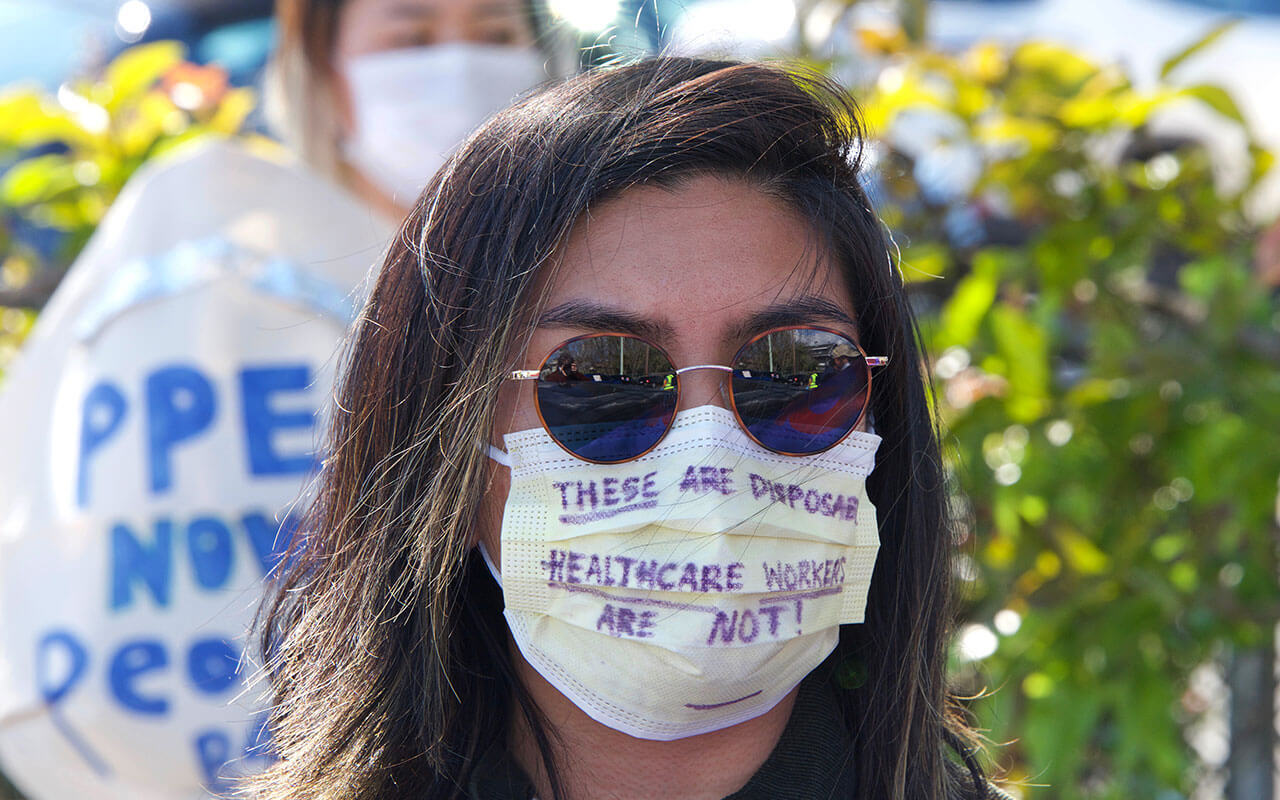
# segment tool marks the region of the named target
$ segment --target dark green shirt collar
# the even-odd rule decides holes
[[[825,681],[811,675],[801,684],[791,716],[778,743],[764,763],[743,788],[724,800],[822,800],[826,798],[849,798],[854,796],[854,774],[850,736],[842,719],[835,690]],[[533,797],[533,786],[502,746],[490,749],[478,762],[469,786],[469,797],[473,800],[528,800]]]

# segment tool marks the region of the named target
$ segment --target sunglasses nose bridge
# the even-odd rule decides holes
[[[733,369],[725,365],[703,364],[683,367],[676,371],[680,381],[680,393],[679,410],[685,410],[705,405],[716,405],[726,409],[730,408],[728,385],[728,379]]]

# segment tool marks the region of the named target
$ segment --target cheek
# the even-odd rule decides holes
[[[322,78],[330,100],[334,105],[342,136],[349,137],[355,132],[354,110],[350,85],[345,76],[346,65],[351,58],[370,51],[368,26],[362,2],[356,0],[346,4],[339,13],[336,37],[330,53],[330,64]]]
[[[333,41],[333,51],[338,62],[354,56],[377,51],[380,47],[380,31],[382,15],[371,0],[349,0],[339,9]]]
[[[537,412],[534,396],[534,382],[507,380],[499,391],[495,406],[490,443],[500,449],[504,449],[503,435],[540,427],[541,422]]]
[[[349,85],[341,73],[336,70],[331,73],[326,82],[326,89],[333,104],[342,137],[349,138],[355,133],[355,118]]]

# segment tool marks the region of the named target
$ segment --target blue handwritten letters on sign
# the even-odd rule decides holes
[[[222,402],[212,379],[193,364],[172,364],[158,367],[146,375],[142,392],[148,489],[154,494],[161,494],[174,489],[173,453],[183,445],[210,433]],[[275,441],[276,434],[289,431],[310,431],[315,423],[312,411],[275,411],[273,401],[280,396],[304,391],[313,384],[313,371],[305,364],[244,367],[238,374],[237,408],[242,424],[247,474],[253,477],[304,475],[314,467],[314,456],[306,452],[280,452]],[[82,404],[80,445],[76,496],[78,505],[83,508],[92,502],[91,468],[93,458],[117,435],[130,411],[122,388],[109,379],[92,386]]]
[[[162,632],[119,634],[118,640],[61,623],[36,636],[34,658],[37,690],[57,728],[69,744],[98,775],[110,776],[112,766],[95,752],[87,737],[70,723],[69,702],[96,694],[110,707],[134,719],[179,726],[189,738],[190,763],[210,792],[226,791],[228,774],[268,758],[264,716],[234,725],[178,717],[184,695],[222,709],[244,689],[243,660],[239,644],[245,637],[246,612],[254,602],[253,582],[277,568],[298,521],[250,498],[253,483],[291,477],[280,485],[281,505],[291,500],[318,462],[308,446],[316,420],[315,401],[328,393],[316,387],[316,371],[307,363],[253,363],[215,372],[196,363],[167,362],[153,365],[131,380],[102,377],[86,389],[79,408],[79,439],[73,491],[76,508],[100,521],[106,559],[105,610],[113,616],[146,611],[173,614],[177,629],[191,631],[185,636]],[[231,431],[241,455],[238,463],[210,464],[210,459],[182,460],[183,451]],[[185,619],[187,600],[223,592],[236,592],[232,617]],[[186,499],[190,487],[206,487],[212,481],[248,507]],[[136,486],[137,510],[103,512],[104,507],[129,509],[133,503],[111,495],[123,486]]]

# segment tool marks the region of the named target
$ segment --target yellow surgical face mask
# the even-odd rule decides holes
[[[672,740],[733,726],[770,710],[836,647],[839,624],[861,622],[879,543],[875,511],[864,488],[881,438],[857,431],[829,451],[802,457],[778,455],[749,440],[729,411],[714,405],[679,413],[669,433],[654,450],[634,461],[610,465],[592,464],[569,455],[541,427],[505,436],[506,453],[493,449],[490,456],[511,468],[511,487],[503,517],[501,571],[484,555],[503,588],[508,625],[525,659],[590,717],[616,730],[644,739]]]

